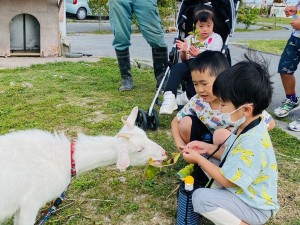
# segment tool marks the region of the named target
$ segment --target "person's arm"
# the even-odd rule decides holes
[[[201,141],[193,141],[189,143],[186,146],[187,149],[191,149],[194,150],[200,154],[207,154],[211,155],[218,147],[218,145],[211,144]],[[219,159],[220,159],[223,153],[225,148],[223,147],[221,147],[213,156],[214,158]]]
[[[185,160],[189,163],[196,163],[208,174],[215,180],[224,187],[229,188],[236,187],[236,185],[232,182],[227,179],[223,176],[219,167],[208,160],[204,157],[199,154],[195,151],[191,149],[185,149],[183,152],[183,156]]]
[[[261,117],[262,119],[265,123],[267,127],[268,131],[272,130],[275,126],[276,125],[274,120],[270,114],[265,110],[261,113]]]
[[[180,55],[182,56],[180,56],[182,61],[185,61],[189,59],[189,56],[187,51],[182,52],[184,51],[182,51]]]
[[[179,147],[182,147],[186,145],[186,144],[181,137],[179,130],[179,122],[177,116],[175,116],[171,123],[171,129],[172,135],[173,137],[178,150],[180,151],[183,150]]]
[[[272,118],[268,126],[267,127],[268,132],[269,131],[273,129],[274,127],[275,129],[276,124],[273,118]]]
[[[300,18],[295,18],[297,19],[293,19],[290,24],[292,24],[290,25],[294,28],[292,29],[299,30],[300,30]]]

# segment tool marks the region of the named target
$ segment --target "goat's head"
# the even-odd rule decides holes
[[[135,125],[136,118],[138,113],[138,107],[134,107],[131,112],[127,119],[128,120],[123,120],[124,126],[120,131],[117,136],[120,138],[124,139],[119,147],[118,152],[117,168],[121,170],[125,170],[130,165],[134,166],[145,165],[148,161],[151,157],[155,162],[160,162],[167,158],[165,150],[160,146],[154,142],[149,139],[144,131]]]

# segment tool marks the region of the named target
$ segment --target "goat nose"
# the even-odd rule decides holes
[[[167,152],[164,150],[162,150],[162,156],[167,156]]]

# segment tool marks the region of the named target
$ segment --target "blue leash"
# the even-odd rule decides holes
[[[51,215],[63,201],[66,197],[66,194],[67,188],[54,202],[53,204],[46,214],[44,214],[43,218],[36,221],[34,225],[42,225],[48,220]],[[75,144],[74,142],[70,142],[71,160],[71,178],[73,178],[76,176],[75,161],[74,156],[75,148]]]
[[[48,211],[43,217],[40,222],[37,222],[34,224],[39,225],[43,225],[49,218],[53,212],[54,211],[55,211],[58,206],[62,203],[66,196],[66,191],[64,191],[54,202],[52,206]]]

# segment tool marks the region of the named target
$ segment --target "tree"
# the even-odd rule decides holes
[[[88,2],[90,9],[91,7],[92,13],[93,15],[97,15],[97,16],[99,19],[99,28],[101,31],[101,25],[102,19],[104,16],[107,17],[109,12],[108,1],[109,0],[89,0]]]
[[[245,24],[245,29],[248,29],[250,25],[252,25],[256,24],[257,20],[257,9],[255,9],[245,6],[244,6],[239,9],[237,21],[238,23],[240,22],[244,24]]]
[[[177,1],[175,0],[158,0],[158,7],[159,11],[163,26],[167,26],[174,25],[175,23],[177,8]]]

